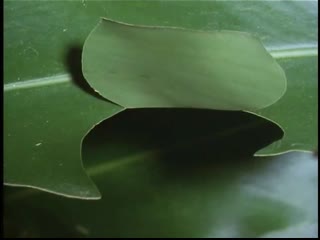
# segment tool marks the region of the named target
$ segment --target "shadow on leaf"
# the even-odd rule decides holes
[[[98,201],[85,201],[63,198],[41,192],[36,198],[25,200],[20,206],[25,209],[27,205],[40,206],[44,201],[49,207],[52,215],[60,213],[65,223],[83,237],[181,237],[257,237],[269,232],[295,224],[303,215],[300,210],[281,198],[274,198],[272,194],[278,185],[277,178],[271,181],[262,174],[261,178],[272,185],[266,188],[267,196],[261,189],[261,183],[256,181],[256,177],[265,172],[269,163],[277,161],[270,158],[253,158],[252,154],[260,148],[280,138],[284,134],[277,126],[270,122],[256,116],[241,112],[230,112],[184,109],[141,109],[139,110],[127,110],[96,126],[86,137],[83,144],[83,155],[84,165],[102,193],[102,199]]]
[[[255,152],[264,147],[283,137],[283,131],[275,124],[267,120],[245,112],[204,110],[194,109],[135,109],[125,111],[103,122],[94,128],[86,137],[84,141],[84,147],[90,149],[103,149],[105,158],[104,164],[110,162],[114,163],[123,161],[129,163],[128,158],[136,159],[134,156],[144,155],[147,159],[150,154],[150,160],[158,159],[162,161],[164,167],[178,172],[173,174],[182,174],[182,170],[187,171],[193,171],[198,166],[203,166],[215,162],[225,164],[229,163],[238,164],[233,161],[238,161],[242,158],[252,157]],[[89,168],[97,164],[93,158],[84,163]]]
[[[101,100],[112,102],[98,94],[88,83],[84,77],[82,73],[82,61],[81,63],[82,55],[82,47],[78,46],[72,46],[74,47],[70,47],[66,55],[66,57],[65,64],[67,68],[69,73],[71,74],[72,78],[74,84],[85,92]]]

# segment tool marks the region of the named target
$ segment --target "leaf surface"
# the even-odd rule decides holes
[[[279,134],[279,129],[264,119],[243,113],[235,119],[236,113],[230,112],[228,116],[218,111],[193,110],[193,115],[187,110],[166,109],[167,119],[158,120],[163,114],[162,110],[133,110],[125,111],[102,123],[93,130],[84,141],[83,153],[85,167],[101,191],[103,198],[98,201],[82,201],[62,198],[37,191],[24,190],[7,191],[5,219],[12,228],[21,230],[10,233],[23,232],[41,237],[57,236],[86,237],[240,237],[286,236],[291,238],[296,234],[312,237],[317,237],[317,167],[318,163],[310,153],[292,153],[274,157],[252,157],[253,148],[268,143],[265,138],[261,138],[259,134],[271,137]],[[43,217],[51,220],[49,225],[42,221]],[[198,127],[186,131],[186,127],[191,125]],[[24,209],[23,214],[13,209]],[[221,131],[221,125],[225,126],[226,132]],[[61,231],[57,232],[57,226]]]
[[[35,82],[24,83],[11,88],[7,88],[4,95],[4,177],[5,184],[15,186],[26,186],[40,189],[69,197],[88,199],[95,199],[100,198],[100,193],[92,181],[85,172],[82,165],[80,156],[82,139],[93,126],[104,119],[118,113],[122,108],[88,94],[83,91],[70,82],[39,87],[34,87]],[[62,79],[68,76],[61,76]]]
[[[204,32],[186,30],[174,28],[156,28],[127,25],[108,20],[103,18],[96,28],[91,32],[84,45],[82,57],[83,73],[89,84],[104,97],[126,108],[168,107],[185,108],[199,108],[223,110],[254,110],[266,107],[277,101],[284,93],[286,89],[286,80],[284,72],[276,62],[267,52],[259,41],[248,34],[228,31]]]

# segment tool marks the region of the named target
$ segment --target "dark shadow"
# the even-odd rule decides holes
[[[313,155],[317,160],[318,156],[318,149],[317,149],[313,152]]]
[[[94,128],[84,140],[84,148],[92,150],[89,151],[98,151],[102,149],[105,157],[105,161],[112,161],[145,152],[154,152],[159,160],[166,169],[165,172],[172,172],[173,175],[178,174],[187,173],[194,170],[197,166],[205,166],[214,162],[218,165],[220,161],[225,165],[243,158],[252,157],[255,152],[264,147],[279,139],[283,136],[283,131],[276,125],[271,122],[257,116],[243,112],[233,111],[198,110],[194,109],[137,109],[135,110],[127,110],[105,121]],[[102,160],[91,159],[84,163],[89,166],[97,164],[95,161],[100,161]]]
[[[72,46],[74,47],[70,47],[67,53],[66,58],[65,64],[68,69],[68,70],[72,77],[73,81],[74,84],[85,92],[101,100],[102,100],[106,101],[111,102],[100,95],[96,92],[94,90],[88,83],[84,77],[82,73],[82,61],[81,63],[82,55],[82,47],[78,46]]]
[[[5,204],[5,212],[3,217],[4,231],[4,238],[44,238],[49,236],[53,238],[70,238],[83,237],[77,231],[65,225],[62,219],[48,211],[46,206],[32,206],[30,205],[24,206],[23,200],[21,203],[15,204],[9,205],[11,204]],[[20,211],[16,209],[20,207]]]

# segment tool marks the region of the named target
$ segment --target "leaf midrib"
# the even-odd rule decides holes
[[[318,49],[316,44],[304,45],[300,44],[298,45],[293,45],[281,47],[268,47],[266,48],[273,58],[278,59],[291,58],[312,57],[318,55]],[[68,83],[72,81],[72,76],[69,74],[60,74],[53,76],[22,81],[4,84],[4,92],[9,92],[9,91],[25,89],[34,88],[57,84]]]

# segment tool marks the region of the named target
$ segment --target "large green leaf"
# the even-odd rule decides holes
[[[196,110],[192,111],[184,110],[165,110],[167,119],[161,118],[163,111],[147,109],[125,111],[104,122],[95,128],[84,141],[83,153],[85,166],[90,176],[94,179],[102,193],[103,197],[100,201],[82,201],[67,199],[31,190],[20,191],[9,189],[6,193],[4,221],[7,227],[5,232],[6,236],[23,236],[56,237],[250,237],[277,236],[297,237],[302,228],[304,237],[317,237],[317,162],[311,154],[301,153],[292,153],[276,157],[254,158],[250,157],[255,148],[268,142],[260,135],[279,135],[278,130],[269,122],[244,113],[240,114],[230,112],[227,117],[223,112]],[[223,123],[230,126],[229,132],[219,132],[219,127],[211,123]],[[46,224],[43,218],[50,219],[50,225]],[[246,128],[238,128],[242,124],[247,124]],[[186,131],[190,125],[197,126]]]
[[[133,24],[157,26],[172,26],[200,30],[226,30],[248,32],[261,39],[264,45],[277,56],[289,56],[291,64],[283,64],[287,59],[279,61],[288,76],[288,69],[296,69],[289,66],[296,65],[296,61],[302,61],[304,55],[314,55],[317,38],[316,30],[317,22],[317,1],[304,1],[259,1],[255,2],[249,1],[86,1],[47,1],[43,4],[38,1],[5,1],[4,8],[4,61],[4,83],[5,97],[19,99],[18,95],[30,94],[33,92],[31,99],[24,100],[43,105],[48,101],[51,107],[60,97],[58,89],[70,89],[77,96],[83,95],[85,99],[78,102],[79,106],[86,102],[92,102],[87,94],[70,83],[71,77],[59,77],[60,75],[72,72],[75,80],[79,83],[79,74],[82,70],[79,66],[71,71],[70,64],[65,64],[68,57],[70,63],[77,62],[79,59],[72,49],[82,46],[86,37],[102,16]],[[315,144],[316,108],[311,105],[301,107],[290,97],[290,108],[284,109],[296,109],[293,114],[288,114],[284,111],[274,110],[272,117],[283,125],[281,118],[303,115],[307,116],[290,125],[291,133],[300,138],[290,143],[298,144],[309,140],[308,149],[312,149]],[[31,169],[35,181],[40,185],[46,175],[42,173],[42,169],[30,166],[31,159],[23,156],[32,156],[33,152],[43,145],[35,147],[40,142],[37,137],[30,145],[25,155],[21,154],[19,166],[30,165],[26,169]],[[21,109],[20,103],[29,107],[23,109],[24,113],[29,113],[40,125],[44,123],[40,113],[34,105],[25,103],[19,100],[14,103],[5,99],[5,103],[13,107],[5,107],[6,114],[13,116],[17,113],[14,109]],[[83,128],[83,134],[97,122],[111,114],[108,103],[96,108],[95,104],[101,105],[101,100],[95,99],[90,106],[96,109],[97,118]],[[312,95],[308,95],[308,99],[316,99],[316,92],[317,86],[310,81],[305,81],[303,64],[299,64],[298,75],[296,80],[299,90],[306,88],[306,83],[313,91]],[[72,122],[72,127],[77,127],[79,112],[63,110],[66,104],[66,109],[71,109],[68,103],[74,94],[70,93],[62,102],[59,111],[71,113],[70,119],[77,118],[77,122]],[[22,130],[23,114],[19,113],[15,118],[15,123],[8,123],[5,115],[5,124],[17,125]],[[79,145],[83,135],[77,141],[77,160],[71,162],[78,164],[73,168],[82,170],[79,155]],[[9,140],[9,136],[4,135],[4,142],[13,141],[14,155],[20,151],[13,140]],[[27,149],[26,144],[33,136],[24,135],[23,149]],[[309,67],[308,74],[316,71],[316,66],[313,62]],[[61,115],[55,115],[51,122],[61,121]],[[51,159],[48,151],[43,160]],[[5,158],[5,167],[11,165]],[[14,181],[5,171],[5,177]],[[13,172],[14,177],[24,173]],[[17,82],[21,82],[20,88],[15,87]],[[283,126],[288,136],[289,128]],[[53,94],[50,89],[57,92],[53,99]],[[277,146],[271,151],[275,152],[279,150]],[[291,58],[292,54],[301,58]],[[37,84],[32,81],[38,79]],[[81,125],[85,119],[81,118]],[[288,87],[291,87],[289,78]],[[53,147],[50,153],[57,148]],[[265,116],[270,117],[266,111]],[[307,108],[312,108],[312,113]],[[83,109],[84,113],[89,109]],[[30,128],[30,133],[34,134]]]
[[[291,153],[276,157],[254,158],[246,157],[259,147],[281,137],[281,131],[270,123],[246,114],[226,115],[230,131],[215,135],[215,129],[223,130],[214,124],[216,113],[204,125],[205,118],[197,118],[200,112],[186,112],[194,121],[187,121],[178,134],[162,127],[159,132],[163,134],[162,138],[152,138],[158,120],[152,128],[140,128],[132,133],[125,129],[136,129],[127,119],[127,111],[107,120],[84,140],[83,157],[89,174],[97,184],[103,196],[102,200],[86,202],[67,199],[33,190],[6,188],[5,223],[5,234],[13,236],[97,236],[205,236],[262,236],[317,237],[317,163],[309,153]],[[39,93],[32,96],[32,102],[43,105],[47,102],[61,101],[58,112],[64,112],[64,105],[84,127],[85,118],[78,119],[79,112],[72,112],[68,103],[72,99],[68,94],[64,102],[59,92],[66,93],[68,88],[79,104],[92,103],[92,117],[97,113],[96,123],[110,113],[108,104],[98,99],[93,103],[88,95],[91,91],[86,93],[70,83],[71,77],[62,78],[53,76],[72,72],[78,84],[81,80],[81,68],[77,67],[71,71],[65,61],[70,50],[83,45],[85,38],[102,16],[132,24],[158,26],[173,26],[201,30],[228,30],[248,32],[260,38],[268,50],[279,56],[314,54],[314,44],[317,40],[316,28],[317,2],[289,1],[94,1],[74,0],[70,1],[6,1],[4,5],[5,81],[5,98],[16,93]],[[178,136],[190,142],[186,151],[173,144],[172,154],[152,154],[151,148],[163,151],[163,143],[174,143]],[[309,115],[309,126],[303,118],[300,122],[305,131],[312,132],[316,120],[313,113]],[[166,112],[160,112],[156,116],[160,122],[164,120],[171,122],[175,117]],[[36,107],[30,104],[28,109],[21,109],[26,113],[37,115],[39,124],[43,124],[39,117],[44,113],[35,112]],[[191,141],[199,139],[202,135],[217,146],[197,144]],[[268,125],[251,131],[249,119]],[[302,65],[296,79],[304,89],[306,82],[297,79],[305,79]],[[39,168],[31,172],[41,184],[43,174]],[[30,146],[29,151],[40,150],[44,143],[37,147],[38,138]],[[71,167],[79,168],[79,142],[77,142],[76,165]],[[242,158],[238,151],[249,147],[250,151]],[[21,155],[21,166],[33,160]],[[31,88],[28,80],[41,79]],[[285,65],[278,60],[287,73],[291,64]],[[70,63],[79,61],[79,56],[68,59]],[[20,110],[19,104],[28,105],[22,101],[14,105],[9,104]],[[242,115],[245,129],[237,122]],[[243,133],[236,138],[229,137],[239,131]],[[20,124],[26,119],[19,113]],[[7,109],[10,115],[14,114],[14,108]],[[60,121],[63,116],[59,115],[53,121]],[[117,123],[124,128],[111,128]],[[20,89],[13,85],[21,81]],[[124,123],[118,122],[119,118],[124,118]],[[72,121],[72,128],[79,122]],[[83,131],[92,127],[91,122]],[[26,144],[29,136],[23,136]],[[299,114],[306,112],[304,107]],[[225,123],[221,117],[219,123]],[[3,141],[8,141],[6,134]],[[50,92],[51,87],[56,94]],[[58,129],[50,129],[51,133]],[[291,104],[292,108],[299,105]],[[44,162],[49,159],[47,154]],[[108,135],[106,131],[114,132]]]
[[[84,45],[82,57],[83,73],[89,84],[104,97],[126,108],[169,107],[197,108],[227,110],[254,110],[266,107],[276,102],[284,93],[286,89],[286,79],[283,71],[273,58],[266,51],[260,41],[248,34],[229,31],[201,32],[172,28],[146,27],[123,24],[103,18],[96,28],[91,32]]]

